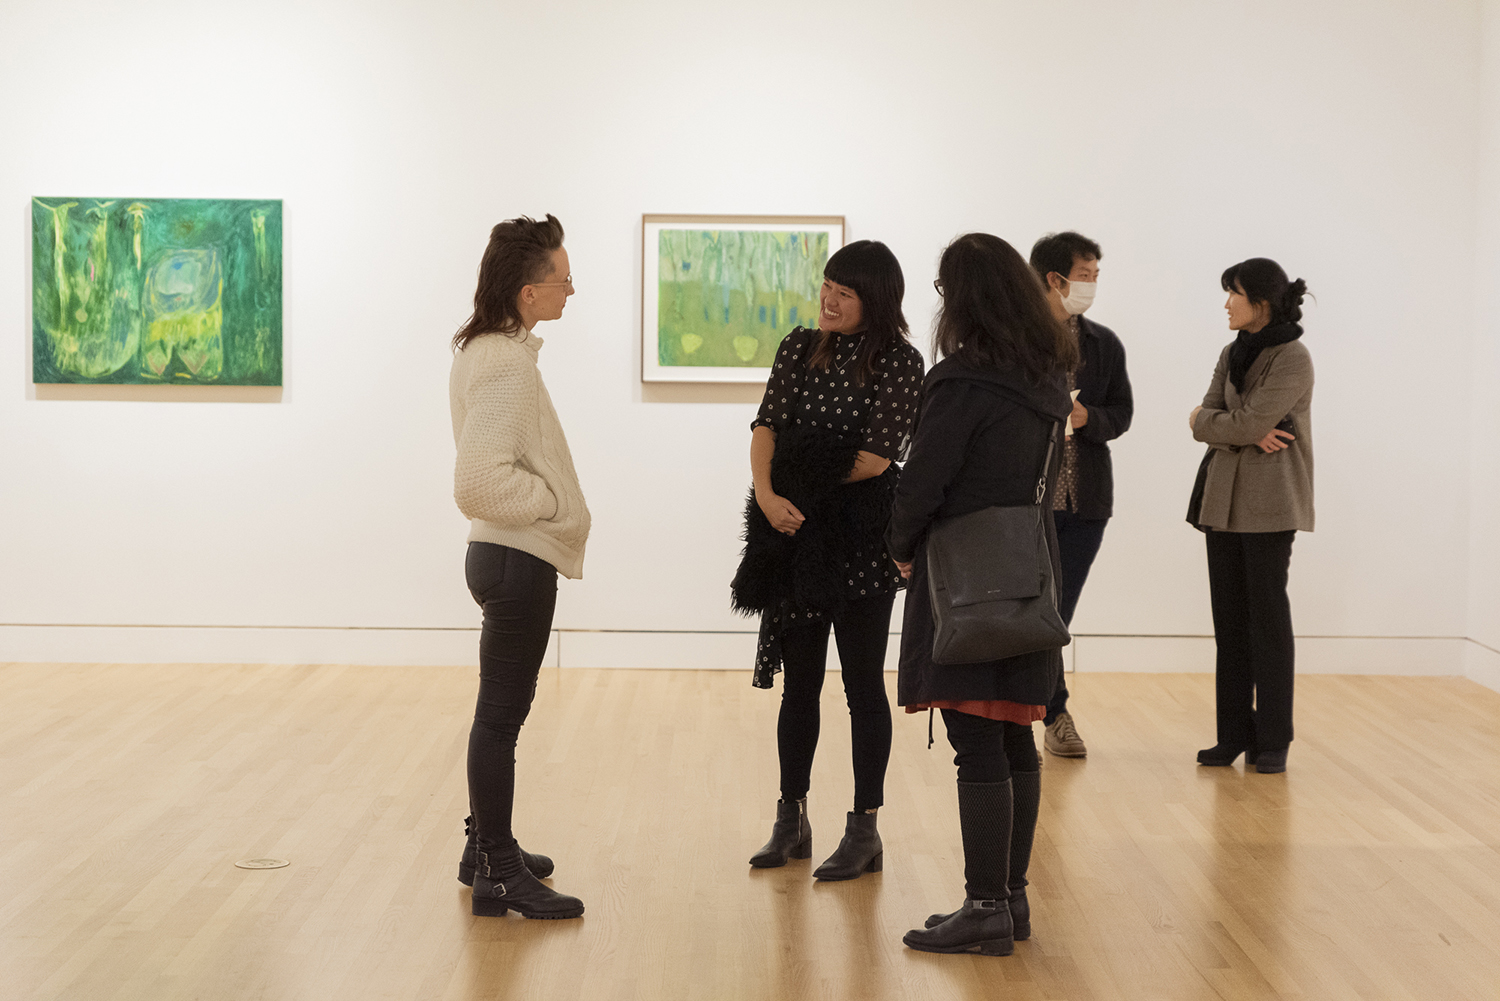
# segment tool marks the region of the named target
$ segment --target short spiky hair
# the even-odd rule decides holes
[[[1056,272],[1066,279],[1078,259],[1089,260],[1102,260],[1102,252],[1098,243],[1074,231],[1066,231],[1046,235],[1036,242],[1031,251],[1029,263],[1045,284],[1047,274]]]

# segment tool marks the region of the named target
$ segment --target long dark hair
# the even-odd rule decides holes
[[[498,332],[513,336],[524,329],[517,302],[521,291],[526,285],[539,281],[550,272],[551,254],[562,246],[564,234],[562,224],[550,213],[542,222],[524,216],[506,220],[493,227],[478,272],[478,283],[474,298],[474,311],[452,338],[453,348],[461,350],[475,337],[490,332]]]
[[[1270,319],[1268,325],[1299,321],[1302,316],[1301,305],[1307,292],[1307,284],[1301,279],[1290,281],[1284,269],[1274,260],[1266,258],[1251,258],[1231,266],[1222,273],[1221,286],[1224,291],[1242,293],[1252,304],[1265,303],[1270,306]]]
[[[829,281],[852,288],[859,297],[864,327],[862,341],[856,351],[854,373],[857,383],[861,385],[874,376],[876,360],[884,351],[908,338],[909,327],[903,313],[904,277],[899,262],[886,245],[878,241],[860,240],[849,244],[832,255],[825,266],[824,277]],[[840,334],[821,332],[808,361],[810,368],[826,371],[831,367]]]
[[[1078,347],[1053,315],[1040,279],[1024,258],[1005,240],[987,233],[969,233],[956,238],[944,251],[939,264],[942,303],[934,338],[935,351],[945,357],[954,357],[967,367],[986,369],[1019,369],[1034,385],[1078,365]]]

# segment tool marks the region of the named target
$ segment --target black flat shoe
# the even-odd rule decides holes
[[[584,905],[578,898],[559,893],[538,881],[521,861],[519,849],[513,846],[507,855],[497,858],[484,850],[477,851],[471,905],[472,914],[476,916],[500,917],[512,909],[528,919],[565,919],[582,917]]]
[[[947,916],[945,920],[934,926],[910,931],[903,937],[903,943],[909,948],[920,951],[949,954],[960,953],[975,953],[991,956],[1010,956],[1014,950],[1013,924],[1006,900],[981,900],[967,899],[961,909]]]
[[[1011,889],[1008,905],[1012,920],[1014,941],[1024,941],[1029,939],[1031,935],[1029,904],[1025,887]],[[958,915],[959,911],[931,915],[926,919],[925,928],[932,929]]]
[[[491,880],[480,872],[476,872],[471,908],[473,916],[503,917],[510,910],[515,910],[525,918],[551,920],[581,917],[585,909],[583,903],[575,897],[559,893],[541,883],[530,873],[523,868],[520,874],[507,882]]]
[[[1261,751],[1255,761],[1256,771],[1263,774],[1269,774],[1282,773],[1286,771],[1287,749],[1272,751]]]
[[[1253,764],[1257,759],[1257,752],[1242,746],[1218,744],[1211,748],[1200,750],[1197,754],[1197,762],[1201,765],[1213,767],[1224,767],[1231,766],[1242,752],[1247,755],[1247,762]]]

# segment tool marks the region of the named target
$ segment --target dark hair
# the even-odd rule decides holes
[[[1275,261],[1267,258],[1252,258],[1226,268],[1221,278],[1221,286],[1224,291],[1242,293],[1252,304],[1265,303],[1270,306],[1270,325],[1301,320],[1302,315],[1301,305],[1307,292],[1307,285],[1301,278],[1290,282],[1284,269]]]
[[[955,358],[968,367],[990,369],[1019,369],[1033,384],[1077,366],[1079,355],[1076,343],[1053,314],[1038,275],[1009,243],[992,234],[970,233],[956,238],[944,251],[938,267],[943,297],[934,338],[935,352]]]
[[[462,350],[475,337],[491,332],[513,335],[524,329],[517,302],[523,286],[539,281],[549,273],[552,252],[562,247],[564,233],[562,223],[548,213],[542,222],[524,216],[506,220],[493,227],[478,272],[478,283],[474,298],[474,311],[452,338],[453,348]]]
[[[1099,244],[1071,230],[1042,236],[1033,246],[1030,256],[1030,264],[1046,286],[1046,275],[1055,271],[1066,280],[1077,260],[1102,260],[1102,252]]]
[[[854,372],[857,383],[861,385],[874,376],[876,359],[885,351],[908,338],[909,327],[903,313],[904,277],[898,260],[885,244],[878,241],[860,240],[849,244],[833,254],[825,265],[824,276],[826,280],[852,288],[859,297],[864,327],[863,340],[856,352]],[[821,332],[808,363],[810,368],[826,371],[831,367],[840,334]]]

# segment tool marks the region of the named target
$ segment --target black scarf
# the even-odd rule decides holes
[[[1265,348],[1290,342],[1303,336],[1303,328],[1297,323],[1288,321],[1269,325],[1254,334],[1241,330],[1229,353],[1229,377],[1237,391],[1243,392],[1243,384],[1249,368]]]

